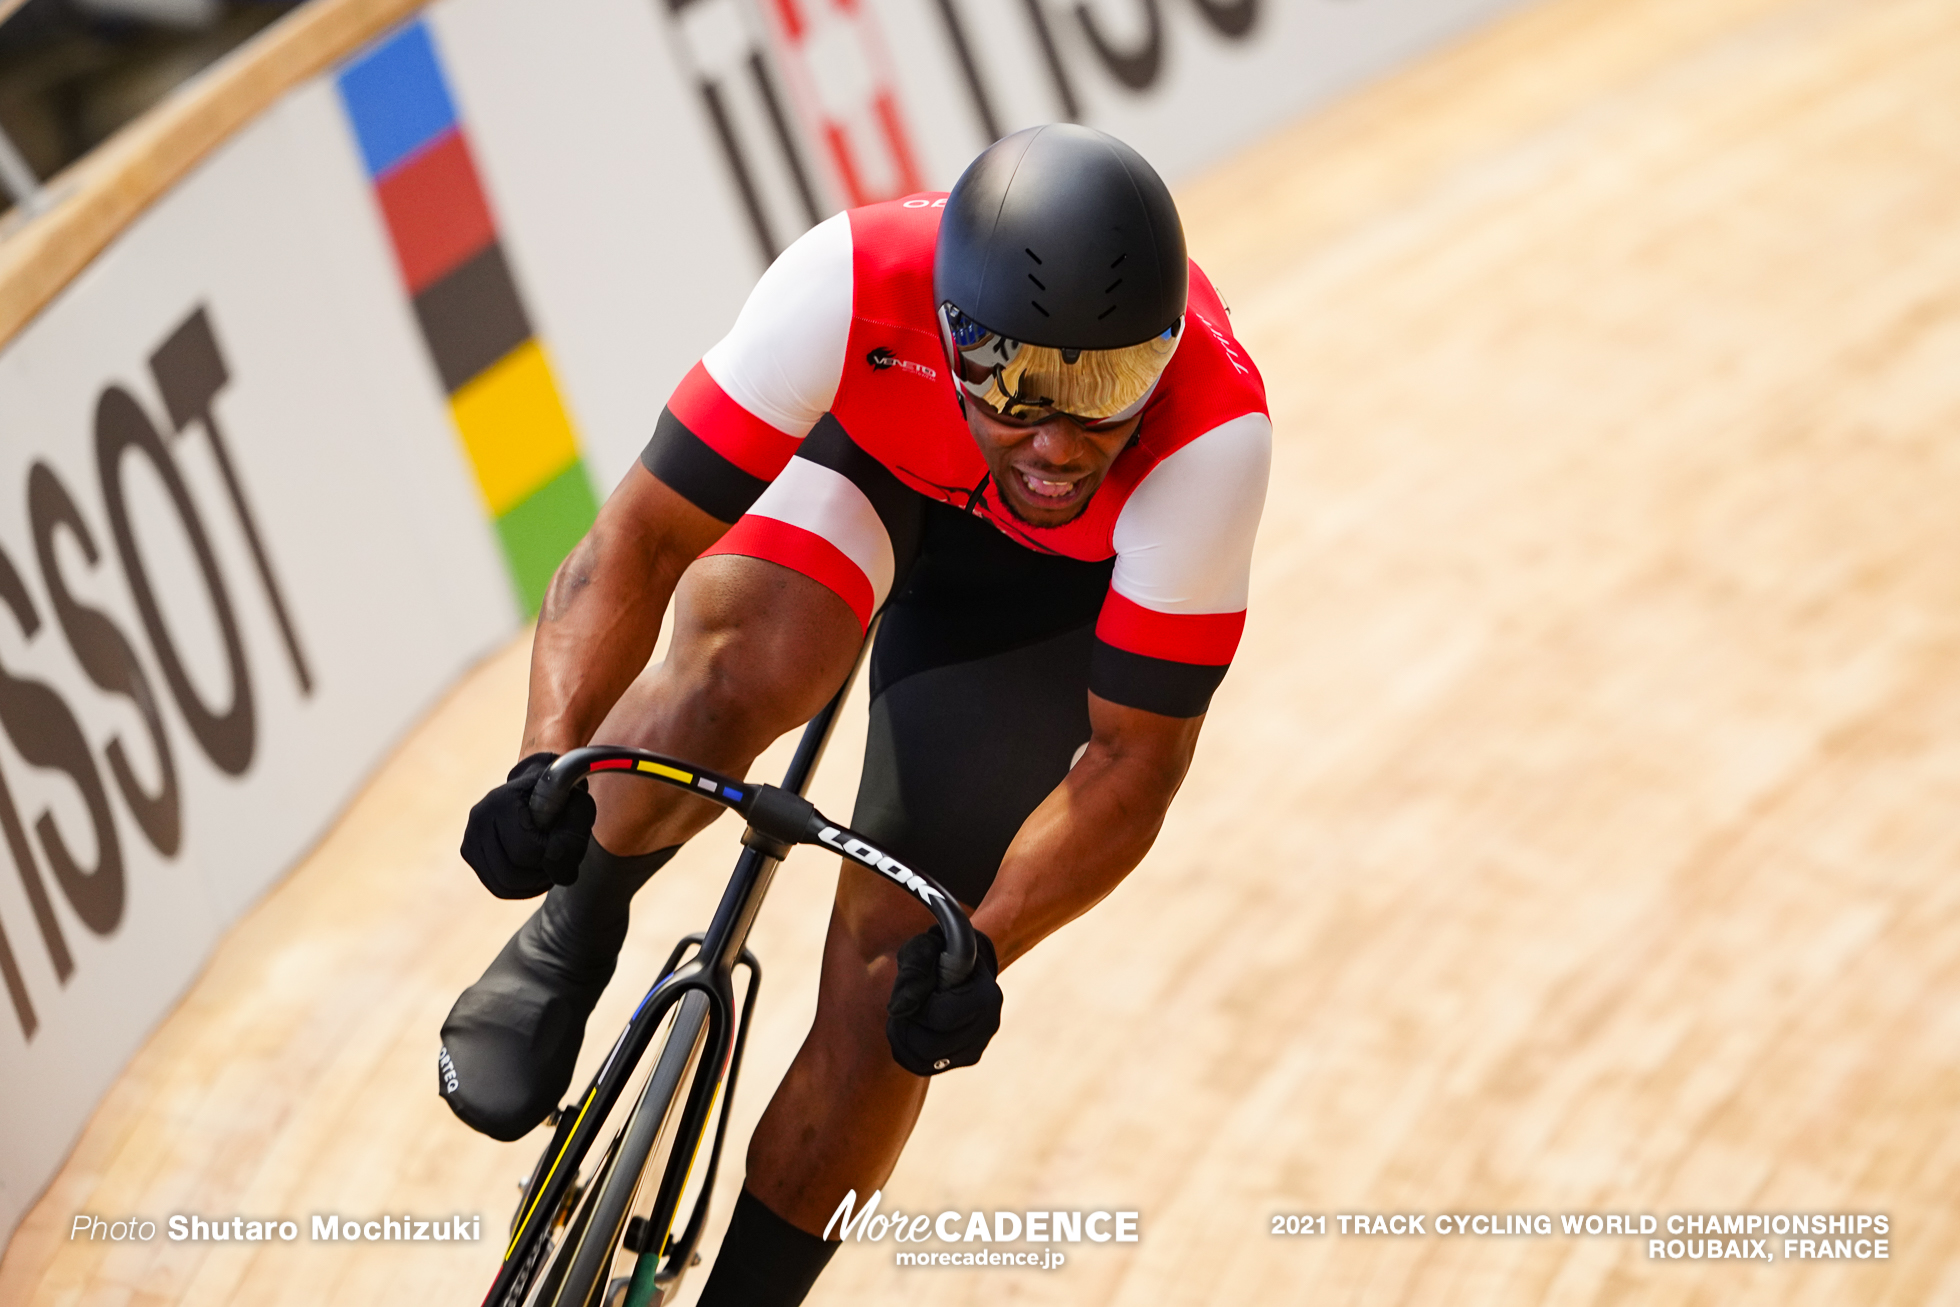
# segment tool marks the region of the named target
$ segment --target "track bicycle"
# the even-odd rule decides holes
[[[887,877],[932,911],[947,940],[938,964],[942,986],[955,987],[971,973],[977,955],[972,927],[951,893],[858,834],[826,818],[804,796],[855,676],[855,669],[834,698],[807,724],[780,787],[735,780],[671,757],[634,749],[598,746],[573,749],[556,760],[534,787],[530,809],[542,826],[555,818],[583,776],[623,773],[665,784],[733,809],[747,820],[741,855],[708,928],[679,941],[584,1093],[555,1113],[553,1136],[524,1184],[504,1258],[483,1307],[654,1307],[669,1299],[698,1257],[724,1141],[729,1110],[760,980],[760,966],[745,941],[779,864],[797,843],[823,846]],[[657,1048],[650,1070],[603,1148],[595,1149],[650,1050]],[[734,971],[747,971],[739,1010],[735,1001]],[[704,1169],[694,1175],[702,1144],[710,1143]]]

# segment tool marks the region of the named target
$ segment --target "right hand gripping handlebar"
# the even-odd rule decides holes
[[[932,912],[948,942],[938,962],[941,987],[955,988],[971,974],[977,955],[973,930],[965,914],[953,897],[933,879],[908,867],[864,837],[824,817],[809,800],[777,786],[735,780],[679,760],[642,750],[605,746],[590,746],[571,750],[557,758],[538,780],[530,798],[530,810],[539,827],[547,826],[557,818],[577,784],[590,773],[626,772],[681,789],[742,814],[755,834],[780,845],[820,845],[865,866],[903,888]]]

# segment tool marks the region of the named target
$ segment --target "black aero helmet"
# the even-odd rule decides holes
[[[1026,421],[1057,410],[1087,421],[1118,422],[1139,408],[1176,347],[1188,294],[1188,267],[1181,225],[1167,186],[1137,151],[1103,132],[1073,124],[1051,124],[1014,133],[989,147],[964,171],[945,203],[935,251],[934,288],[948,347],[966,392],[1005,416]]]

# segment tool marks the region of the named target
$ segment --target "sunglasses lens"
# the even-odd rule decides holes
[[[1013,421],[1036,422],[1058,412],[1086,425],[1127,419],[1147,397],[1177,348],[1180,323],[1150,341],[1111,350],[1066,350],[1017,342],[986,329],[949,302],[940,308],[940,323],[964,390],[999,415]]]

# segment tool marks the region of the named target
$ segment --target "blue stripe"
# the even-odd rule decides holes
[[[375,43],[344,65],[336,80],[371,178],[378,179],[388,170],[454,125],[458,119],[425,22],[417,20]]]

